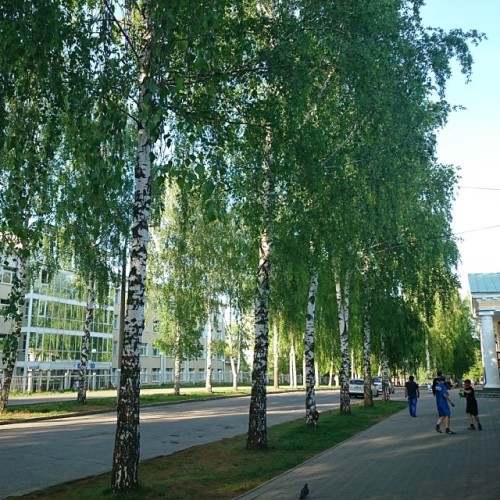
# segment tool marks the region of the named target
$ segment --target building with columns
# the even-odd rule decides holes
[[[480,332],[481,344],[481,351],[484,370],[485,389],[491,389],[500,390],[500,376],[499,372],[500,360],[500,273],[477,273],[468,275],[469,286],[470,290],[471,307],[474,317],[477,319]]]

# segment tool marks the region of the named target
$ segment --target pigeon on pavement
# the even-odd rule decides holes
[[[307,484],[306,482],[304,486],[301,490],[300,494],[300,498],[301,500],[306,498],[309,493],[309,489]]]

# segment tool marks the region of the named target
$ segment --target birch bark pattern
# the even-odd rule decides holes
[[[237,379],[239,368],[239,363],[235,357],[235,352],[239,353],[239,326],[237,323],[237,333],[236,344],[238,347],[237,351],[235,349],[235,345],[234,332],[233,317],[231,303],[231,299],[229,302],[229,320],[226,331],[226,335],[228,342],[230,357],[230,362],[232,378],[232,389],[236,391],[238,386],[237,385]]]
[[[297,379],[296,362],[295,345],[295,341],[293,332],[290,340],[289,361],[289,383],[290,387],[297,387]]]
[[[87,298],[86,315],[82,340],[81,357],[79,373],[79,383],[77,401],[82,404],[86,404],[86,397],[88,381],[88,365],[90,345],[91,335],[91,329],[93,320],[95,304],[95,299],[94,280],[93,273],[90,272],[87,285]]]
[[[271,192],[270,163],[268,153],[264,161],[264,177],[262,193],[264,226],[261,233],[259,252],[259,266],[257,276],[257,281],[255,305],[255,332],[251,396],[249,412],[249,427],[246,445],[247,449],[262,449],[267,447],[267,391],[266,393],[269,338],[269,310],[271,263],[270,257],[272,244],[270,233],[270,200]],[[267,133],[267,151],[269,151],[270,137]]]
[[[382,338],[381,345],[381,349],[382,353],[381,357],[382,375],[382,401],[386,401],[390,400],[390,391],[388,371],[388,359],[385,350],[385,345],[384,338]]]
[[[212,309],[210,300],[209,299],[207,308],[208,318],[208,322],[206,336],[206,344],[205,348],[206,356],[205,387],[206,392],[213,393],[212,382],[212,340],[213,336],[212,332],[213,328],[213,320]]]
[[[349,393],[349,381],[350,363],[349,352],[348,331],[349,309],[348,291],[347,287],[343,290],[340,283],[336,282],[336,292],[338,307],[338,315],[340,338],[341,358],[340,381],[340,414],[351,414],[351,409]]]
[[[179,352],[179,348],[177,348],[175,352],[174,359],[174,394],[178,396],[180,393],[180,376],[181,364],[181,360]],[[179,346],[180,340],[180,331],[178,328],[177,341],[177,346]]]
[[[1,389],[0,410],[0,414],[4,412],[7,408],[15,366],[21,334],[22,323],[25,307],[25,300],[27,280],[26,268],[24,260],[20,255],[16,254],[13,258],[15,265],[16,273],[14,282],[12,286],[10,298],[16,301],[16,312],[13,321],[13,331],[7,335],[4,341],[3,348],[4,362],[5,364],[3,381]]]
[[[255,307],[255,339],[253,363],[251,398],[249,414],[249,427],[246,447],[250,449],[267,448],[267,394],[266,390],[267,378],[268,345],[269,339],[268,325],[271,263],[269,257],[271,244],[266,231],[261,238],[256,302]]]
[[[371,361],[371,309],[369,300],[365,300],[364,309],[364,324],[363,347],[364,381],[364,406],[373,406],[373,396],[371,388],[372,386]]]
[[[273,372],[274,376],[273,385],[274,389],[279,389],[280,382],[279,379],[279,331],[277,321],[275,321],[273,329],[274,332],[273,337]]]
[[[135,183],[131,250],[127,300],[124,330],[120,383],[118,394],[117,415],[117,424],[111,481],[112,490],[118,492],[128,492],[138,486],[138,472],[140,453],[140,431],[139,427],[140,401],[140,371],[139,344],[144,327],[144,307],[147,254],[147,245],[149,237],[149,224],[151,201],[151,139],[148,130],[147,118],[138,122],[138,141],[137,158],[134,175]],[[142,13],[144,17],[144,44],[140,56],[138,116],[147,116],[148,73],[151,60],[151,42],[153,31],[147,14],[150,8],[149,1],[144,1]]]
[[[312,272],[308,295],[306,318],[305,347],[305,360],[306,368],[305,372],[306,398],[305,402],[306,410],[306,424],[310,426],[317,426],[319,415],[316,404],[315,397],[315,360],[314,355],[315,345],[314,328],[315,308],[318,285],[318,273]]]

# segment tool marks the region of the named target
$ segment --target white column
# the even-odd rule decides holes
[[[500,388],[500,380],[496,346],[495,341],[495,336],[493,320],[493,311],[480,311],[478,313],[480,318],[481,324],[482,354],[486,382],[484,388]]]

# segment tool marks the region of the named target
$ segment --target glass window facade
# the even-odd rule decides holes
[[[27,310],[23,318],[23,330],[28,341],[24,348],[28,350],[27,355],[27,361],[34,362],[73,361],[80,360],[82,339],[87,311],[86,304],[86,287],[77,281],[76,276],[70,272],[60,271],[54,276],[52,280],[48,281],[46,271],[42,270],[38,278],[34,283],[32,291],[27,297],[26,306]],[[113,342],[112,338],[114,314],[112,307],[112,300],[114,293],[114,288],[109,294],[106,304],[100,305],[94,309],[89,352],[89,360],[95,362],[106,362],[111,363],[112,357]]]
[[[82,336],[78,335],[55,333],[44,332],[42,333],[31,333],[29,339],[29,361],[46,362],[61,360],[67,361],[80,359],[81,350]],[[111,362],[112,352],[112,338],[91,337],[89,357],[91,361],[98,362]]]

